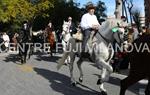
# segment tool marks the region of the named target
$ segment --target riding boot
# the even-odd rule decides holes
[[[88,53],[86,52],[81,52],[81,58],[88,58]]]
[[[91,58],[89,53],[87,52],[81,52],[81,59],[86,58],[91,62],[93,62],[92,58]]]

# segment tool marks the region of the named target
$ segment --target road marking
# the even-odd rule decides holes
[[[19,67],[21,71],[28,72],[33,72],[34,71],[32,66],[28,64],[24,64],[22,65],[18,65],[18,67]]]

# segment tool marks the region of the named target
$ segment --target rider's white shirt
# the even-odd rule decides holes
[[[96,16],[94,15],[92,15],[88,13],[87,13],[83,15],[81,19],[81,25],[82,29],[87,29],[92,27],[92,25],[100,25],[98,21]]]

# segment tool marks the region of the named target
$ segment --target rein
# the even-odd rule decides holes
[[[111,41],[107,39],[99,32],[96,32],[108,43],[112,42]]]

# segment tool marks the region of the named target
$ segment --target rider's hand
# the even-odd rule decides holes
[[[99,25],[92,25],[92,29],[97,30],[99,29]]]

